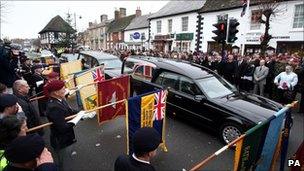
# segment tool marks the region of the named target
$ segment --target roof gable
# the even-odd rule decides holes
[[[77,31],[75,30],[64,20],[58,15],[56,16],[50,20],[50,22],[38,33],[41,34],[47,32],[69,32],[74,33]]]
[[[178,14],[190,12],[195,11],[197,11],[203,7],[206,1],[207,0],[201,0],[197,1],[171,1],[169,2],[162,8],[157,12],[148,18],[150,18],[150,19],[163,17],[166,16],[176,15]]]
[[[122,31],[129,25],[133,18],[135,18],[135,15],[129,15],[131,16],[127,16],[116,20],[114,20],[110,23],[109,23],[108,27],[108,31],[106,32],[110,33],[113,32],[117,32]]]
[[[129,30],[141,28],[147,28],[149,25],[148,17],[152,15],[153,14],[149,14],[145,15],[133,18],[133,19],[129,25],[127,26],[125,30]]]

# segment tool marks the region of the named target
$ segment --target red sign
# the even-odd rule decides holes
[[[128,99],[130,94],[129,91],[130,87],[129,82],[129,76],[123,76],[121,77],[120,77],[108,80],[98,83],[98,96],[99,106],[103,106],[109,104],[113,104],[109,106],[99,110],[98,117],[98,123],[100,124],[105,121],[113,119],[117,116],[121,115],[125,115],[126,112],[125,107],[125,102],[115,103],[124,99]]]

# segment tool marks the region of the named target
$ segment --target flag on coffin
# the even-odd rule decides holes
[[[132,138],[137,129],[144,127],[154,127],[158,131],[162,138],[162,143],[160,144],[165,152],[167,150],[165,144],[165,128],[164,124],[165,120],[166,106],[167,91],[161,90],[151,92],[143,95],[132,97],[128,99],[128,111],[127,132],[128,140],[127,138],[128,150],[128,154],[132,154],[133,151],[132,146]]]
[[[266,134],[269,127],[270,119],[274,117],[274,116],[268,120],[257,125],[246,132],[244,138],[236,143],[236,148],[234,164],[234,169],[235,171],[242,170],[254,170],[255,167],[261,153],[265,139]]]
[[[75,87],[74,78],[74,73],[79,72],[82,70],[82,65],[80,60],[76,60],[74,61],[73,61],[65,63],[61,63],[60,66],[60,75],[61,79],[66,80],[67,80],[66,84],[66,87],[70,89]]]
[[[85,85],[90,83],[94,83],[94,82],[103,80],[104,76],[104,65],[101,65],[96,67],[85,71],[86,72],[77,73],[75,76],[75,80],[77,85]],[[93,109],[97,107],[98,105],[97,94],[97,90],[95,85],[90,85],[84,87],[79,90],[80,98],[84,109],[87,110]]]
[[[128,75],[124,76],[123,76],[103,81],[98,83],[98,102],[99,106],[102,106],[120,101],[124,99],[128,99],[129,98],[130,90],[130,79]],[[105,121],[113,119],[117,116],[120,115],[125,115],[126,111],[125,107],[125,102],[121,102],[121,103],[114,104],[112,105],[99,110],[98,119],[98,123],[100,124]]]

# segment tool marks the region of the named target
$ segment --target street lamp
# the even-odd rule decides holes
[[[76,15],[76,13],[74,13],[74,26],[77,33],[76,20],[76,16],[80,19],[82,19],[82,16],[80,15]]]

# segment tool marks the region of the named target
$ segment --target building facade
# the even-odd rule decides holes
[[[101,50],[106,49],[106,36],[107,26],[111,21],[110,19],[109,21],[107,15],[104,14],[100,16],[100,23],[97,23],[89,22],[89,26],[86,31],[87,31],[87,41],[85,42],[86,46],[88,46],[93,50]]]
[[[221,0],[207,0],[207,1],[200,13],[202,20],[202,29],[199,30],[202,35],[202,40],[200,46],[200,51],[207,52],[214,50],[219,51],[221,46],[211,38],[216,35],[212,31],[217,29],[212,25],[219,21],[231,18],[237,19],[240,24],[238,27],[239,32],[235,35],[239,38],[232,44],[227,46],[232,50],[238,51],[244,54],[248,54],[259,53],[261,50],[260,44],[263,38],[263,35],[265,31],[265,25],[260,23],[259,20],[261,17],[261,6],[256,4],[257,1],[252,0],[249,9],[247,9],[245,15],[241,17],[242,8],[241,3],[237,0],[233,3],[227,4],[223,4]],[[283,53],[287,52],[291,53],[304,50],[303,43],[304,32],[303,28],[304,24],[304,5],[302,1],[296,0],[292,1],[281,2],[277,8],[280,12],[270,19],[270,26],[269,33],[273,38],[269,41],[268,53]]]
[[[124,31],[126,27],[130,24],[133,18],[135,18],[135,15],[126,16],[126,9],[124,8],[120,8],[120,10],[116,10],[114,11],[114,15],[115,17],[113,21],[108,24],[108,28],[106,36],[106,49],[127,49],[127,45],[124,41]]]
[[[194,51],[195,48],[197,20],[198,12],[204,5],[205,1],[172,1],[167,4],[161,9],[150,17],[149,16],[150,24],[150,43],[153,49],[164,52],[171,51],[179,51],[186,52]]]
[[[124,31],[125,44],[127,45],[127,49],[140,50],[145,50],[149,48],[148,36],[149,32],[149,24],[148,17],[152,15],[150,14],[141,16],[141,12],[140,9],[137,9],[136,12],[136,16],[126,28]]]
[[[39,32],[41,41],[41,46],[44,48],[49,48],[49,49],[56,46],[64,41],[67,41],[66,39],[71,39],[71,40],[68,41],[73,41],[75,40],[72,40],[72,35],[76,32],[69,24],[58,15],[56,16],[50,20],[50,22]]]

